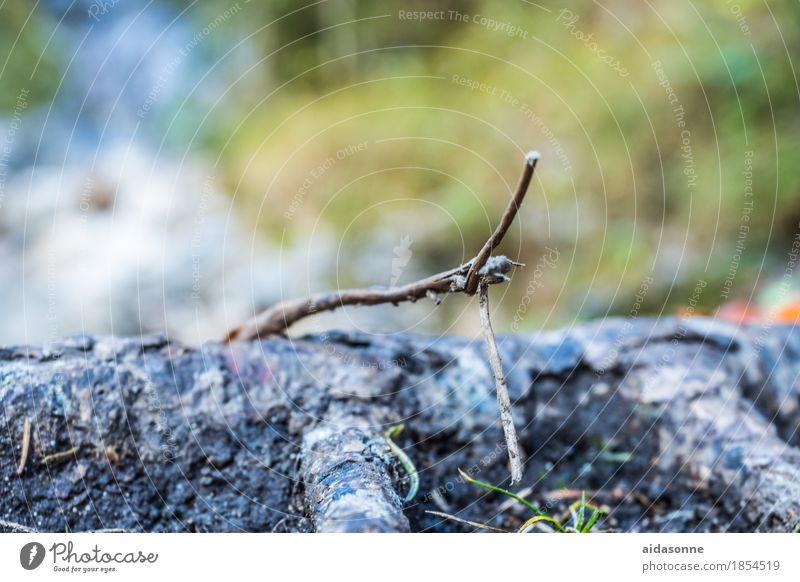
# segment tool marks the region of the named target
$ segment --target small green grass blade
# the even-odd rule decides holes
[[[591,503],[585,501],[585,497],[582,496],[582,500],[573,502],[562,516],[559,522],[566,523],[571,517],[576,527],[569,527],[580,533],[588,533],[596,524],[600,517],[606,514],[606,510]],[[584,523],[586,508],[593,512],[588,521]]]
[[[398,459],[409,477],[409,488],[405,497],[405,501],[409,502],[414,498],[418,491],[419,487],[419,477],[418,472],[413,462],[404,450],[391,440],[403,431],[404,427],[404,423],[391,427],[385,431],[384,436],[391,451]]]
[[[531,518],[522,525],[518,531],[521,533],[526,533],[532,529],[535,524],[542,522],[555,526],[558,531],[563,533],[565,531],[562,525],[558,521],[551,517],[544,515],[538,515]]]
[[[600,515],[604,513],[600,508],[594,510],[587,523],[581,531],[581,533],[590,533],[592,529],[595,525],[599,519]]]
[[[459,467],[458,471],[462,478],[471,483],[492,491],[498,492],[511,498],[521,503],[533,511],[538,515],[547,517],[546,514],[535,505],[523,498],[509,491],[478,480],[471,477]]]
[[[575,527],[576,531],[582,531],[583,524],[584,524],[586,504],[586,498],[585,491],[581,491],[581,498],[577,517]]]

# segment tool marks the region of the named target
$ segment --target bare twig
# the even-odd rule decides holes
[[[318,294],[304,300],[289,300],[278,304],[264,311],[227,334],[226,340],[242,339],[246,340],[280,333],[301,319],[319,312],[334,310],[344,306],[353,305],[365,306],[390,303],[395,304],[406,301],[414,302],[430,293],[444,293],[450,291],[456,277],[466,275],[469,263],[413,283],[399,287],[389,288],[352,289]]]
[[[68,450],[48,455],[42,458],[41,463],[48,466],[60,463],[67,460],[75,455],[79,450],[79,446],[75,446]]]
[[[29,418],[26,418],[24,422],[23,429],[21,455],[17,470],[16,472],[17,476],[21,476],[24,471],[27,461],[30,447],[31,427],[31,422]]]
[[[318,294],[306,299],[284,301],[258,314],[243,324],[229,331],[224,340],[249,340],[281,333],[299,320],[319,312],[332,311],[345,306],[365,306],[391,303],[395,305],[407,301],[414,302],[422,298],[431,296],[436,297],[438,293],[461,292],[474,294],[478,282],[499,283],[507,280],[506,275],[518,264],[503,256],[491,256],[491,252],[499,245],[516,215],[529,187],[539,154],[536,150],[527,154],[521,180],[496,229],[475,258],[458,267],[400,287],[375,287],[367,289],[352,289]]]
[[[350,305],[366,306],[390,303],[395,305],[405,301],[414,302],[424,297],[433,297],[438,302],[438,293],[461,292],[472,295],[480,288],[480,305],[481,321],[490,361],[511,468],[511,485],[518,483],[522,477],[521,457],[505,378],[494,334],[491,326],[488,302],[488,285],[509,281],[508,274],[519,264],[502,255],[492,256],[492,252],[501,242],[517,214],[531,182],[536,164],[540,156],[538,150],[527,153],[521,179],[496,228],[474,259],[458,267],[400,287],[343,290],[315,295],[307,299],[284,301],[263,312],[227,333],[226,340],[248,340],[284,332],[292,324],[310,315]],[[415,492],[412,475],[411,496]]]
[[[518,483],[522,480],[522,466],[516,433],[506,381],[496,340],[491,324],[488,300],[488,284],[482,280],[479,287],[480,291],[479,297],[481,325],[488,352],[490,364],[495,381],[496,396],[500,410],[500,418],[505,438],[511,469],[511,485]]]
[[[468,274],[464,292],[473,296],[478,286],[479,272],[485,265],[492,252],[501,242],[514,219],[528,190],[540,153],[535,150],[528,153],[525,158],[525,167],[516,191],[505,210],[497,227],[478,254],[472,262]]]

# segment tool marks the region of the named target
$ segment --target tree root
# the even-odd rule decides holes
[[[392,472],[392,462],[385,439],[370,432],[368,427],[358,428],[359,418],[345,417],[341,422],[342,429],[333,428],[326,424],[313,429],[304,439],[304,457],[301,474],[305,488],[305,500],[316,531],[329,533],[364,532],[409,532],[409,523],[403,512],[403,503],[393,485]]]

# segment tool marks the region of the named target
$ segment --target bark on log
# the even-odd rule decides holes
[[[460,527],[423,513],[444,506],[466,518],[512,528],[525,518],[518,507],[499,513],[502,500],[461,481],[458,467],[500,486],[509,476],[489,366],[481,339],[367,336],[362,334],[335,333],[301,338],[185,347],[156,336],[133,339],[77,337],[46,347],[0,348],[0,530],[78,531],[114,528],[129,531],[447,531]],[[526,464],[522,485],[532,488],[531,499],[556,512],[545,492],[563,487],[591,490],[614,510],[604,527],[633,531],[792,531],[800,520],[800,451],[796,448],[800,394],[800,334],[791,327],[737,329],[704,318],[681,320],[611,320],[528,337],[498,338]],[[399,421],[407,426],[399,443],[417,464],[422,488],[414,501],[403,503],[407,476],[381,435]],[[30,448],[19,476],[25,420],[31,420]]]

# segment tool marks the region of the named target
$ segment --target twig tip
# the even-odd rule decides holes
[[[538,150],[533,150],[526,153],[525,159],[528,165],[532,165],[542,156]]]

